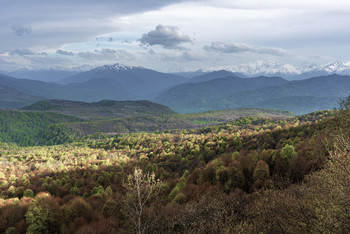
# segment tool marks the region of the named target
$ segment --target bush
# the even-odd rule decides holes
[[[32,197],[33,199],[34,196],[34,192],[30,189],[26,189],[23,194],[24,197]]]

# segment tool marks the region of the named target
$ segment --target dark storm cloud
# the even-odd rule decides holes
[[[229,43],[217,42],[213,42],[208,46],[204,46],[204,49],[208,51],[215,52],[225,53],[229,54],[242,53],[252,53],[265,54],[281,56],[285,54],[284,50],[280,48],[268,47],[255,47],[250,45],[239,43]]]
[[[57,50],[56,53],[61,55],[70,56],[74,56],[74,53],[69,51],[59,50]]]
[[[144,34],[140,40],[141,44],[148,46],[159,45],[165,47],[163,48],[175,49],[179,49],[182,47],[178,46],[182,43],[191,43],[192,39],[188,36],[183,34],[179,28],[174,26],[168,26],[158,25],[155,30],[151,31],[146,34]]]
[[[32,31],[30,27],[27,27],[19,25],[12,25],[12,27],[11,27],[15,34],[20,37],[22,36],[29,35],[29,37],[32,33]]]

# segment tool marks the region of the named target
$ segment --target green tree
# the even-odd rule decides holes
[[[281,154],[282,158],[286,160],[288,163],[293,159],[295,158],[297,154],[293,145],[286,144],[283,148],[282,147]]]
[[[59,233],[61,224],[62,216],[60,208],[56,200],[53,199],[50,194],[46,193],[42,193],[37,195],[35,199],[30,203],[27,213],[25,214],[26,220],[29,226],[28,225],[27,233],[51,233]]]
[[[259,160],[254,170],[253,175],[253,179],[255,184],[264,182],[267,178],[268,179],[270,175],[269,171],[269,167],[267,163],[265,161],[261,160]]]

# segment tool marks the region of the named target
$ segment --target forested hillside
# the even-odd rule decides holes
[[[74,135],[65,128],[65,124],[69,122],[82,121],[80,118],[54,113],[29,112],[21,111],[0,110],[0,142],[11,143],[16,143],[23,146],[40,145],[44,145],[59,144],[67,142],[72,142]]]
[[[116,135],[137,132],[154,132],[175,131],[181,129],[188,129],[204,127],[235,120],[243,116],[269,117],[279,119],[290,118],[293,114],[285,111],[258,109],[246,109],[215,111],[195,114],[177,114],[165,106],[147,101],[112,101],[106,100],[95,103],[89,103],[58,100],[45,100],[24,108],[20,111],[10,110],[0,110],[0,142],[17,144],[21,146],[52,145],[72,142],[73,141],[81,141],[88,138],[104,138]]]
[[[13,145],[1,147],[2,163],[7,166],[1,168],[1,198],[0,210],[1,232],[14,230],[19,233],[36,230],[52,233],[84,233],[88,232],[99,233],[138,232],[140,227],[147,232],[167,233],[178,232],[278,232],[285,231],[289,233],[326,230],[333,231],[331,224],[337,224],[336,232],[348,232],[346,210],[348,182],[345,172],[338,164],[347,165],[346,154],[337,142],[347,136],[348,127],[345,123],[349,118],[348,109],[338,113],[330,111],[317,112],[302,116],[291,118],[243,117],[224,124],[170,133],[134,133],[105,139],[65,145],[22,148]],[[139,197],[134,190],[138,188],[151,196]],[[133,208],[139,198],[144,199],[141,208]],[[340,176],[339,183],[332,184],[335,175]],[[47,212],[35,212],[39,209]],[[10,212],[13,218],[8,219]],[[300,209],[306,209],[300,214]],[[324,220],[324,215],[330,219]],[[36,220],[46,220],[40,223]]]

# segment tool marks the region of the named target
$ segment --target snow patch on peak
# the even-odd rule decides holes
[[[304,78],[304,79],[322,75],[329,75],[334,74],[350,76],[350,62],[345,63],[340,61],[336,61],[332,63],[321,65],[312,64],[310,65],[297,67],[289,64],[281,64],[276,62],[270,61],[259,61],[254,63],[250,63],[233,66],[227,69],[233,72],[238,72],[244,75],[249,77],[264,76],[278,76],[283,78],[292,79],[300,77],[296,79]]]
[[[141,70],[145,69],[143,67],[129,66],[117,63],[116,64],[108,65],[101,66],[91,70],[91,71],[96,72],[104,72],[119,71],[117,72],[124,71],[137,70]]]
[[[269,61],[260,61],[253,63],[243,64],[236,66],[230,68],[231,71],[241,73],[247,76],[276,76],[289,77],[297,75],[300,71],[295,67],[289,64],[280,64],[275,62]]]

